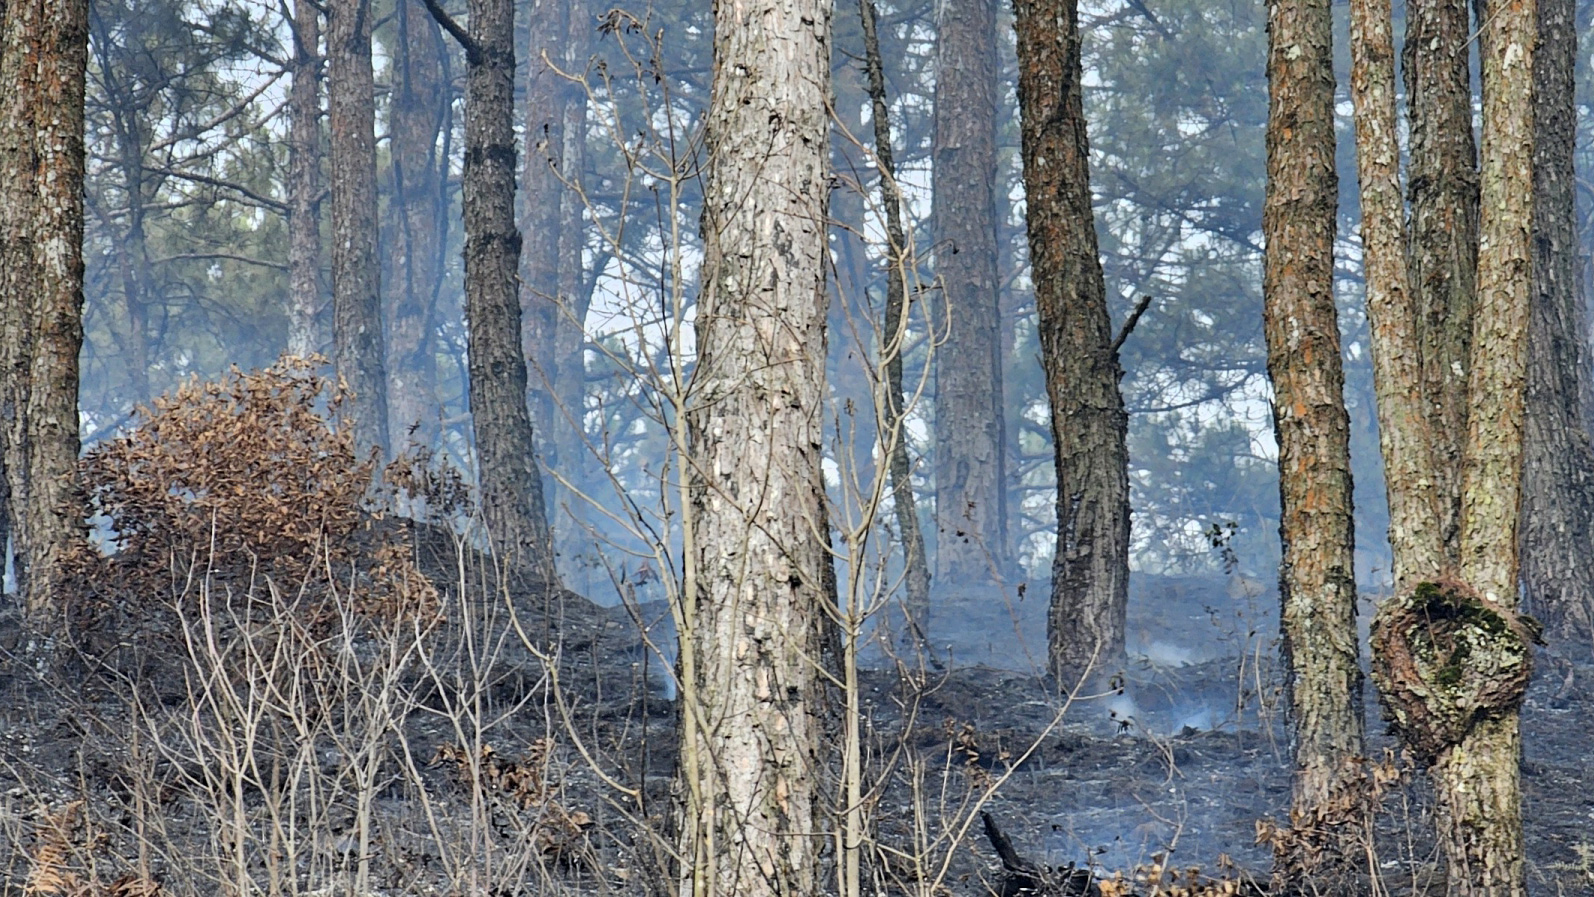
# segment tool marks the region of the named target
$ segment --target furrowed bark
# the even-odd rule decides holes
[[[935,324],[945,338],[935,352],[936,388],[934,424],[937,541],[935,571],[941,581],[1000,581],[1012,574],[1007,532],[1005,419],[1003,409],[996,208],[996,131],[995,0],[962,0],[937,4],[937,27],[932,219],[935,236],[934,259],[943,304]]]
[[[1126,411],[1117,385],[1122,375],[1111,327],[1091,203],[1088,139],[1082,99],[1082,64],[1076,0],[1015,0],[1022,141],[1029,246],[1055,450],[1058,532],[1048,623],[1050,671],[1065,685],[1088,666],[1111,667],[1122,661],[1125,647],[1129,527]]]
[[[1333,286],[1337,191],[1331,3],[1327,0],[1273,0],[1268,5],[1270,103],[1267,136],[1267,188],[1264,209],[1264,320],[1280,471],[1282,565],[1280,579],[1282,650],[1290,711],[1294,765],[1292,817],[1301,843],[1288,842],[1275,855],[1274,886],[1281,893],[1353,893],[1356,863],[1351,834],[1332,811],[1333,801],[1356,781],[1363,748],[1362,680],[1357,639],[1349,420],[1344,404],[1341,350]]]
[[[353,393],[345,407],[359,450],[386,453],[388,437],[386,379],[376,240],[378,231],[374,118],[374,76],[371,64],[371,0],[334,0],[329,4],[328,75],[332,220],[332,284],[334,315],[334,360],[338,375]]]
[[[1534,67],[1536,90],[1534,129],[1533,290],[1527,391],[1522,527],[1522,582],[1525,606],[1559,636],[1586,643],[1594,634],[1594,567],[1583,560],[1594,533],[1594,455],[1582,398],[1587,385],[1587,322],[1582,285],[1574,197],[1576,5],[1572,0],[1538,0],[1540,41]]]
[[[289,327],[288,352],[303,357],[321,350],[326,340],[317,321],[322,300],[320,277],[321,240],[319,215],[320,167],[320,12],[310,0],[296,0],[293,23],[292,85],[289,100],[290,127],[289,214]]]
[[[0,364],[0,418],[4,427],[4,460],[0,467],[7,479],[9,524],[18,587],[28,613],[39,616],[58,607],[62,597],[55,588],[61,559],[83,537],[85,506],[77,478],[79,353],[82,345],[83,261],[84,103],[89,25],[87,0],[10,0],[0,7],[0,82],[7,86],[0,100],[0,199],[8,213],[0,217]]]
[[[1410,128],[1408,188],[1411,213],[1408,253],[1409,276],[1416,306],[1415,322],[1430,436],[1428,470],[1445,553],[1440,569],[1454,569],[1459,549],[1462,456],[1468,418],[1467,382],[1478,247],[1478,187],[1469,60],[1470,25],[1466,0],[1415,0],[1407,5],[1407,26],[1403,54]]]
[[[679,892],[683,895],[817,894],[825,835],[820,803],[823,676],[818,666],[832,652],[833,581],[821,474],[827,299],[824,281],[828,211],[829,0],[768,0],[722,3],[715,4],[714,80],[705,126],[707,168],[702,226],[705,248],[696,324],[697,358],[686,417],[691,442],[692,528],[682,627],[683,714]]]

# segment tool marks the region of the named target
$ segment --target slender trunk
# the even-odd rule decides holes
[[[435,281],[441,277],[438,227],[440,184],[445,174],[437,147],[442,122],[441,101],[444,91],[441,55],[446,51],[438,27],[416,0],[402,0],[397,4],[390,120],[390,152],[393,186],[390,213],[390,267],[387,365],[390,427],[389,444],[398,451],[418,428],[425,430],[417,442],[431,444],[431,428],[424,426],[438,404],[434,392],[436,375],[428,329]]]
[[[326,343],[318,321],[322,300],[320,276],[321,252],[319,193],[321,188],[320,167],[321,145],[320,118],[320,15],[316,5],[308,0],[296,0],[293,23],[292,86],[289,99],[290,125],[289,215],[289,329],[288,352],[303,357],[314,353]]]
[[[1292,818],[1298,838],[1285,841],[1275,858],[1274,889],[1281,893],[1355,893],[1353,834],[1336,815],[1335,801],[1358,776],[1357,759],[1363,755],[1362,677],[1357,633],[1349,421],[1344,402],[1341,349],[1333,287],[1337,193],[1332,10],[1330,0],[1270,0],[1268,21],[1270,98],[1267,137],[1267,186],[1264,210],[1264,323],[1279,457],[1282,559],[1280,578],[1282,649],[1291,721],[1294,767]]]
[[[1532,225],[1533,221],[1534,60],[1537,37],[1536,0],[1490,0],[1481,39],[1484,96],[1481,165],[1480,241],[1469,388],[1471,404],[1464,463],[1460,537],[1462,578],[1478,595],[1509,612],[1517,601],[1527,359],[1533,271]],[[1521,744],[1518,705],[1500,707],[1439,756],[1434,765],[1441,842],[1448,858],[1451,893],[1466,897],[1517,897],[1525,892],[1520,787]]]
[[[825,838],[820,806],[823,674],[818,666],[835,657],[830,626],[833,579],[821,472],[827,304],[825,286],[830,28],[829,0],[762,0],[715,4],[714,80],[705,125],[704,259],[696,322],[697,359],[686,417],[691,442],[692,518],[682,655],[696,658],[681,698],[695,705],[682,732],[682,808],[680,893],[685,897],[711,894],[817,894]]]
[[[1077,0],[1015,0],[1022,141],[1029,247],[1055,450],[1058,532],[1048,624],[1050,668],[1063,685],[1089,666],[1110,668],[1122,662],[1125,645],[1129,533],[1127,416],[1118,385],[1122,373],[1111,328],[1093,215],[1082,91],[1083,76]]]
[[[1439,505],[1443,499],[1430,488],[1416,486],[1431,482],[1431,429],[1427,415],[1412,290],[1407,265],[1405,204],[1401,193],[1391,0],[1351,0],[1352,95],[1356,133],[1358,175],[1362,212],[1361,232],[1380,443],[1390,515],[1389,535],[1394,563],[1394,582],[1397,593],[1410,593],[1419,582],[1435,580],[1447,566]]]
[[[470,0],[468,35],[432,0],[426,0],[429,11],[466,47],[468,68],[466,103],[464,184],[466,314],[469,337],[469,396],[476,446],[483,514],[492,544],[504,563],[551,584],[557,583],[532,424],[526,404],[527,367],[520,348],[521,314],[517,284],[522,239],[514,220],[516,154],[513,127],[514,64],[514,0]]]
[[[0,329],[0,420],[4,420],[3,470],[8,480],[11,535],[18,586],[30,614],[46,613],[61,599],[54,586],[61,558],[82,537],[84,507],[75,471],[79,446],[78,361],[82,343],[83,263],[84,104],[88,34],[87,0],[11,0],[0,6],[0,83],[7,86],[0,103],[0,202],[8,213],[0,217]]]
[[[542,436],[541,447],[545,464],[556,470],[561,465],[552,436],[559,413],[555,390],[559,381],[556,335],[559,319],[560,212],[565,189],[561,181],[565,118],[560,104],[565,81],[553,67],[563,64],[562,46],[569,27],[569,8],[565,0],[533,0],[530,11],[527,80],[524,92],[527,149],[522,181],[522,220],[527,242],[521,258],[523,350],[530,366],[530,399],[534,422]]]
[[[1594,453],[1587,421],[1583,416],[1587,357],[1587,319],[1580,282],[1574,194],[1574,147],[1576,132],[1574,75],[1577,46],[1574,0],[1538,0],[1540,42],[1534,70],[1537,98],[1534,107],[1533,311],[1531,316],[1522,521],[1522,583],[1526,608],[1560,636],[1586,643],[1594,634],[1594,567],[1582,560],[1594,533]]]
[[[1428,470],[1435,495],[1445,559],[1436,569],[1411,572],[1427,579],[1453,567],[1459,556],[1461,465],[1468,415],[1466,390],[1478,245],[1478,188],[1468,50],[1470,34],[1467,0],[1415,0],[1407,5],[1407,26],[1403,54],[1410,128],[1409,200],[1411,211],[1408,263],[1412,294],[1418,310],[1415,317],[1430,436]],[[1414,557],[1412,564],[1427,565]]]
[[[883,69],[876,26],[876,12],[873,0],[858,0],[866,51],[866,65],[876,159],[880,175],[881,192],[888,246],[888,282],[879,355],[885,366],[885,415],[879,426],[889,453],[889,469],[895,518],[904,556],[905,628],[914,641],[923,646],[928,636],[930,577],[911,479],[911,468],[904,424],[908,397],[904,391],[902,350],[905,342],[907,301],[906,276],[910,255],[896,174]]]
[[[938,4],[932,216],[935,233],[935,264],[944,303],[936,326],[945,336],[934,357],[937,374],[934,423],[937,541],[936,573],[944,581],[1000,581],[1012,574],[1007,532],[1005,440],[1002,394],[999,294],[996,254],[996,127],[995,0],[961,0]]]
[[[586,246],[585,202],[579,188],[560,187],[558,235],[559,294],[561,306],[554,327],[553,360],[557,373],[554,385],[559,408],[544,439],[552,444],[563,475],[585,490],[593,480],[584,424],[586,399],[585,324],[591,297],[584,258]],[[563,148],[559,168],[566,179],[578,181],[586,165],[587,99],[585,85],[558,78]],[[590,552],[591,538],[579,522],[584,518],[581,500],[572,494],[560,494],[555,517],[564,523],[555,527],[559,548],[568,569],[585,573],[601,566],[579,556]],[[571,74],[586,73],[595,20],[584,0],[569,0],[561,68]]]
[[[376,240],[378,227],[374,127],[374,77],[372,68],[370,0],[333,0],[328,6],[328,97],[330,132],[332,227],[332,284],[334,315],[334,354],[337,373],[353,393],[346,409],[359,450],[386,452],[388,436],[386,382]]]

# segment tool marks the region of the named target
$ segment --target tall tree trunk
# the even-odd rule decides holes
[[[1081,42],[1077,0],[1015,0],[1023,160],[1029,247],[1055,450],[1058,532],[1048,624],[1050,667],[1062,684],[1091,664],[1099,669],[1120,663],[1124,654],[1128,569],[1129,517],[1127,465],[1127,414],[1118,386],[1122,373],[1111,326],[1092,210],[1087,129],[1083,111]]]
[[[436,376],[429,331],[435,282],[441,277],[440,262],[439,206],[444,169],[437,147],[444,89],[442,68],[443,40],[436,24],[416,0],[401,0],[397,3],[390,119],[390,153],[393,184],[390,218],[390,266],[387,361],[390,435],[389,444],[398,450],[437,407],[433,386]],[[431,444],[429,429],[418,441]]]
[[[320,275],[321,256],[320,211],[319,207],[321,142],[320,119],[320,14],[315,2],[296,0],[293,23],[292,85],[289,99],[290,119],[290,168],[288,176],[289,353],[305,357],[319,350],[326,342],[318,321],[322,298]]]
[[[4,420],[3,470],[9,486],[10,526],[18,585],[29,613],[43,613],[60,602],[55,586],[60,559],[83,534],[84,507],[75,471],[79,446],[78,361],[82,343],[83,264],[84,104],[89,29],[87,0],[9,0],[0,6],[0,82],[6,88],[0,100],[0,207],[0,293],[0,420]]]
[[[559,412],[555,392],[559,379],[556,333],[559,320],[559,278],[561,203],[566,189],[560,179],[564,149],[563,79],[554,67],[563,64],[563,46],[569,27],[569,8],[565,0],[533,0],[530,11],[527,79],[524,95],[527,149],[522,181],[522,220],[527,242],[521,258],[523,350],[530,363],[530,399],[535,423],[541,434],[544,463],[557,470],[560,463],[552,437]]]
[[[1409,278],[1405,203],[1401,193],[1391,0],[1351,0],[1352,95],[1356,134],[1358,175],[1362,214],[1361,232],[1380,443],[1390,515],[1389,535],[1394,563],[1394,582],[1397,593],[1410,593],[1420,581],[1435,579],[1448,566],[1440,505],[1448,499],[1426,485],[1430,480],[1432,432],[1426,401],[1413,288]]]
[[[1581,283],[1574,196],[1574,149],[1576,130],[1574,75],[1576,53],[1575,0],[1538,0],[1540,42],[1534,70],[1537,98],[1534,107],[1534,215],[1533,306],[1530,330],[1522,534],[1522,582],[1526,607],[1558,635],[1586,643],[1594,634],[1594,567],[1583,560],[1594,533],[1594,448],[1583,412],[1587,357],[1587,320]]]
[[[1452,566],[1459,555],[1461,464],[1468,412],[1466,390],[1478,242],[1478,187],[1468,46],[1471,33],[1466,0],[1415,0],[1408,4],[1403,60],[1410,126],[1410,167],[1408,185],[1411,216],[1408,268],[1418,313],[1415,318],[1421,354],[1421,374],[1428,408],[1431,487],[1441,499],[1436,503],[1445,553],[1444,563],[1416,574],[1430,580]],[[1408,562],[1428,567],[1425,559],[1411,558]]]
[[[332,281],[336,372],[354,394],[346,408],[360,451],[377,449],[385,453],[388,434],[386,384],[377,251],[377,202],[374,127],[374,77],[372,68],[370,0],[334,0],[329,4],[328,65],[332,222]]]
[[[434,17],[466,48],[468,71],[466,101],[464,186],[466,313],[469,336],[469,396],[476,446],[483,514],[491,541],[504,562],[552,584],[557,582],[532,425],[526,403],[527,368],[520,348],[521,312],[517,289],[521,237],[514,220],[516,153],[513,128],[514,65],[514,0],[470,0],[468,34],[433,0],[425,0]]]
[[[1264,323],[1279,459],[1282,559],[1280,579],[1282,649],[1291,721],[1294,767],[1292,816],[1299,836],[1275,857],[1274,889],[1281,893],[1355,893],[1353,835],[1335,815],[1334,802],[1357,777],[1364,736],[1353,558],[1354,546],[1348,415],[1344,403],[1341,349],[1334,295],[1334,249],[1338,191],[1336,156],[1331,0],[1270,0],[1269,10],[1267,180],[1264,214]]]
[[[1526,385],[1533,268],[1534,60],[1538,29],[1536,0],[1491,0],[1484,9],[1480,45],[1484,102],[1481,156],[1480,245],[1468,391],[1471,401],[1464,463],[1460,537],[1462,578],[1480,597],[1509,612],[1517,603]],[[1521,751],[1518,707],[1512,704],[1479,722],[1457,745],[1441,753],[1434,764],[1441,841],[1447,853],[1452,893],[1472,897],[1515,897],[1525,893],[1519,780]]]
[[[938,4],[932,213],[935,235],[935,265],[944,303],[936,324],[946,338],[935,353],[936,385],[934,436],[937,538],[936,575],[944,581],[1000,581],[1012,574],[1007,530],[1005,437],[1002,407],[1001,336],[996,245],[996,123],[995,0],[951,0]]]
[[[876,162],[880,175],[883,215],[888,243],[887,252],[888,278],[879,357],[885,362],[885,418],[878,423],[889,453],[888,464],[895,518],[904,556],[904,633],[922,646],[927,639],[930,598],[930,576],[912,483],[905,420],[908,397],[904,391],[902,354],[907,335],[905,316],[907,305],[906,275],[909,255],[895,165],[883,67],[876,25],[876,12],[873,0],[858,0],[866,53],[866,70],[871,108]]]
[[[1384,50],[1388,5],[1353,3],[1353,97],[1356,101],[1374,359],[1398,590],[1373,620],[1373,667],[1386,710],[1408,744],[1430,763],[1436,793],[1439,839],[1448,861],[1449,893],[1466,897],[1514,897],[1523,893],[1518,710],[1531,668],[1531,628],[1515,615],[1531,290],[1533,209],[1534,51],[1537,10],[1533,0],[1507,0],[1482,12],[1481,49],[1484,88],[1480,252],[1467,229],[1472,191],[1470,90],[1466,87],[1466,10],[1445,12],[1449,24],[1440,28],[1428,3],[1408,6],[1407,71],[1412,120],[1410,296],[1401,296],[1398,263],[1389,253],[1402,222],[1399,206],[1392,198],[1398,155],[1393,133],[1393,91]],[[1466,421],[1461,477],[1455,478],[1457,420]],[[1476,257],[1477,302],[1468,298],[1469,257]],[[1445,372],[1443,359],[1454,358],[1461,330],[1470,348]],[[1425,409],[1418,410],[1412,384],[1420,381]]]
[[[587,445],[584,423],[587,388],[585,362],[586,332],[585,323],[592,295],[585,265],[587,228],[585,222],[586,202],[580,190],[561,186],[559,204],[558,249],[560,313],[555,321],[553,355],[556,372],[555,389],[560,411],[552,422],[553,431],[544,438],[552,443],[563,475],[585,490],[592,486],[592,457]],[[565,178],[578,183],[586,164],[587,102],[586,86],[560,78],[560,111],[563,117],[561,171]],[[561,494],[555,517],[564,522],[555,528],[560,556],[565,559],[565,569],[581,573],[583,585],[589,583],[586,574],[600,567],[594,560],[579,557],[590,550],[592,540],[582,525],[584,502],[573,494]],[[592,34],[597,24],[585,0],[569,0],[561,66],[569,74],[584,74],[588,67]]]
[[[693,482],[682,621],[681,895],[817,894],[824,837],[820,801],[821,700],[833,580],[821,474],[827,302],[824,271],[828,214],[828,122],[831,4],[826,0],[759,0],[715,3],[714,77],[705,126],[704,258],[696,322],[697,357],[687,412]]]

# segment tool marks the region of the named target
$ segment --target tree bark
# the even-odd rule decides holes
[[[565,188],[560,178],[564,148],[563,79],[553,67],[563,62],[562,46],[568,30],[568,4],[561,0],[533,0],[530,13],[526,88],[524,92],[527,150],[523,176],[522,217],[527,243],[521,259],[520,276],[526,287],[522,295],[523,350],[531,365],[530,398],[535,424],[542,435],[544,462],[557,469],[559,462],[551,437],[559,411],[555,391],[559,376],[555,334],[559,323],[560,211]]]
[[[563,476],[584,489],[592,484],[592,455],[586,442],[585,417],[587,384],[585,362],[586,333],[585,324],[592,296],[583,255],[587,244],[586,201],[578,184],[586,163],[587,111],[586,85],[559,78],[563,150],[559,165],[564,178],[578,183],[574,189],[560,184],[558,246],[560,312],[554,323],[553,359],[557,373],[554,386],[560,410],[545,441],[551,442]],[[592,541],[582,525],[583,500],[573,494],[561,493],[554,518],[564,521],[555,531],[560,554],[568,571],[582,573],[582,583],[590,582],[586,575],[602,565],[581,555],[590,553]],[[595,21],[585,0],[569,0],[560,65],[567,74],[586,74]]]
[[[320,98],[320,14],[315,4],[306,0],[296,0],[293,23],[292,85],[289,99],[290,133],[289,207],[289,329],[288,352],[301,356],[312,355],[324,345],[326,339],[318,322],[322,299],[320,274],[321,254],[320,214],[321,163]]]
[[[386,380],[377,252],[377,201],[374,126],[374,77],[372,68],[370,0],[334,0],[328,4],[328,100],[330,133],[332,245],[332,284],[334,315],[334,359],[338,375],[353,393],[345,407],[359,451],[386,451],[388,438]]]
[[[521,327],[517,277],[522,239],[514,220],[516,154],[513,128],[514,70],[514,0],[469,0],[469,33],[460,28],[434,0],[426,0],[432,15],[465,46],[468,66],[466,104],[463,200],[466,238],[464,252],[467,324],[469,331],[469,396],[476,447],[483,515],[495,550],[507,567],[524,571],[550,584],[558,583],[535,449],[535,438],[526,402],[527,372],[520,346]]]
[[[1408,5],[1403,61],[1410,127],[1408,187],[1411,217],[1408,263],[1411,288],[1418,309],[1415,317],[1430,435],[1428,471],[1437,502],[1444,555],[1430,570],[1427,559],[1410,558],[1414,573],[1427,580],[1452,567],[1459,556],[1461,465],[1468,416],[1467,383],[1478,246],[1478,187],[1468,46],[1471,34],[1466,0],[1416,0]]]
[[[934,425],[937,540],[936,575],[942,582],[1000,581],[1012,575],[1007,529],[1005,420],[1002,405],[1001,337],[997,256],[995,117],[996,113],[995,0],[954,0],[938,4],[932,202],[935,242],[934,261],[944,304],[935,321],[938,330],[949,327],[935,353],[936,387]]]
[[[1122,374],[1112,332],[1092,210],[1087,129],[1083,111],[1081,41],[1076,0],[1016,0],[1022,147],[1030,256],[1055,450],[1058,532],[1048,624],[1050,669],[1063,683],[1089,665],[1110,667],[1123,661],[1127,598],[1129,523],[1127,463],[1127,416],[1118,384]]]
[[[705,129],[704,259],[696,322],[697,358],[687,408],[692,486],[682,627],[681,894],[817,894],[824,834],[820,805],[823,672],[820,667],[832,652],[833,581],[821,468],[825,382],[827,297],[824,272],[828,215],[828,122],[831,4],[826,0],[767,0],[715,4],[714,76]]]
[[[1356,133],[1358,176],[1362,213],[1361,240],[1381,453],[1384,464],[1396,593],[1410,593],[1420,581],[1434,581],[1448,566],[1440,505],[1445,499],[1432,490],[1432,434],[1427,410],[1416,316],[1406,254],[1407,238],[1405,203],[1401,193],[1391,0],[1351,0],[1352,95]]]
[[[930,576],[913,488],[904,421],[908,397],[904,390],[902,353],[906,336],[908,244],[896,174],[883,67],[876,25],[876,10],[873,0],[858,0],[866,53],[866,71],[871,108],[876,164],[879,169],[884,220],[887,238],[887,289],[879,354],[885,365],[885,418],[878,423],[889,453],[888,466],[895,518],[904,556],[904,633],[922,646],[927,639],[930,601]]]
[[[1534,69],[1537,97],[1534,107],[1533,309],[1530,323],[1522,523],[1522,583],[1526,608],[1559,636],[1586,643],[1594,634],[1594,566],[1584,562],[1587,547],[1594,538],[1594,454],[1582,398],[1587,385],[1587,319],[1581,285],[1574,194],[1576,7],[1574,0],[1538,0],[1540,42]]]
[[[1282,560],[1280,578],[1282,648],[1290,714],[1294,766],[1292,819],[1303,842],[1275,856],[1274,883],[1278,892],[1355,893],[1353,835],[1333,813],[1333,803],[1358,776],[1356,760],[1363,755],[1362,677],[1357,633],[1349,421],[1344,402],[1341,349],[1334,295],[1334,248],[1338,191],[1335,157],[1333,18],[1330,0],[1271,0],[1269,6],[1267,184],[1264,208],[1264,324],[1279,456]]]
[[[390,267],[387,362],[390,431],[388,444],[397,450],[410,439],[411,430],[424,430],[418,442],[431,445],[431,427],[424,426],[438,404],[434,392],[436,376],[430,328],[435,284],[441,276],[440,191],[446,172],[437,147],[444,92],[442,58],[445,48],[437,25],[416,0],[399,0],[397,5],[390,115],[390,154],[393,185],[390,213]]]
[[[79,447],[78,362],[82,343],[83,263],[84,105],[89,25],[87,0],[9,0],[0,6],[0,84],[7,85],[0,103],[0,203],[7,211],[0,219],[0,329],[0,418],[4,423],[3,469],[9,491],[10,525],[18,587],[29,613],[40,614],[57,606],[56,580],[61,558],[83,535],[84,506],[75,471]]]
[[[1481,157],[1480,245],[1468,391],[1471,403],[1464,460],[1460,542],[1462,579],[1484,598],[1507,611],[1517,604],[1526,381],[1533,266],[1534,63],[1538,24],[1536,0],[1491,0],[1485,10],[1480,44],[1484,103]],[[1520,788],[1521,743],[1518,706],[1507,706],[1482,721],[1456,745],[1440,754],[1434,765],[1440,836],[1448,860],[1451,893],[1468,897],[1516,897],[1525,893]]]

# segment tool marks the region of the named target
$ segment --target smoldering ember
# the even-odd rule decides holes
[[[535,894],[1138,897],[1512,897],[1593,894],[1594,388],[1588,303],[1594,231],[1585,7],[1570,1],[1078,0],[9,0],[0,3],[0,840],[6,895],[81,897],[503,897]]]

